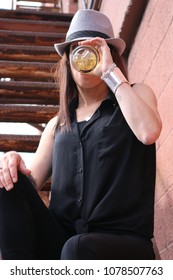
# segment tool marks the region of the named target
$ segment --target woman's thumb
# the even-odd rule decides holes
[[[31,170],[26,167],[25,162],[21,159],[19,163],[19,171],[25,175],[27,175],[31,174]]]

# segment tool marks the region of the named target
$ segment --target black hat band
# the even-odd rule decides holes
[[[82,31],[78,31],[71,34],[66,38],[66,42],[79,38],[86,37],[100,37],[104,39],[109,39],[110,37],[104,33],[97,31],[84,30]]]

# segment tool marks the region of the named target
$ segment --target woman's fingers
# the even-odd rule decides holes
[[[16,183],[18,179],[18,170],[22,172],[23,174],[28,175],[32,172],[30,170],[26,168],[25,164],[21,157],[17,152],[14,151],[6,153],[1,159],[0,162],[0,188],[4,188],[3,187],[7,190],[11,190],[14,186],[14,183]]]
[[[3,187],[7,190],[9,190],[13,188],[13,181],[10,174],[10,171],[7,164],[5,163],[4,162],[0,173],[1,188],[2,187]]]

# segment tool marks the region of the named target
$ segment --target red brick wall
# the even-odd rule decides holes
[[[155,211],[155,237],[159,252],[162,259],[173,259],[173,0],[149,0],[129,56],[128,63],[129,76],[132,83],[135,82],[144,82],[152,87],[158,100],[158,109],[160,113],[163,125],[162,132],[157,142],[157,171],[156,188]],[[110,19],[114,27],[115,36],[117,36],[121,29],[124,20],[125,14],[131,1],[111,0],[110,1],[102,0],[101,12],[105,13]]]
[[[158,248],[162,259],[173,259],[173,0],[150,0],[145,12],[132,49],[128,61],[128,66],[131,82],[143,82],[149,84],[153,89],[158,100],[158,109],[160,113],[163,125],[162,133],[157,143],[157,177],[156,188],[155,211],[155,236]]]
[[[118,37],[125,17],[125,13],[126,13],[131,0],[112,0],[106,1],[108,0],[102,0],[102,3],[99,11],[107,15],[112,23],[114,31],[114,35],[117,37]]]
[[[62,0],[62,4],[63,12],[66,13],[70,13],[74,14],[78,9],[78,1],[70,0]]]

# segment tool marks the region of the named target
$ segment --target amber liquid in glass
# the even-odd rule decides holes
[[[93,48],[88,46],[78,46],[72,53],[72,62],[73,66],[77,71],[85,73],[92,71],[96,66],[99,58],[97,51]]]

